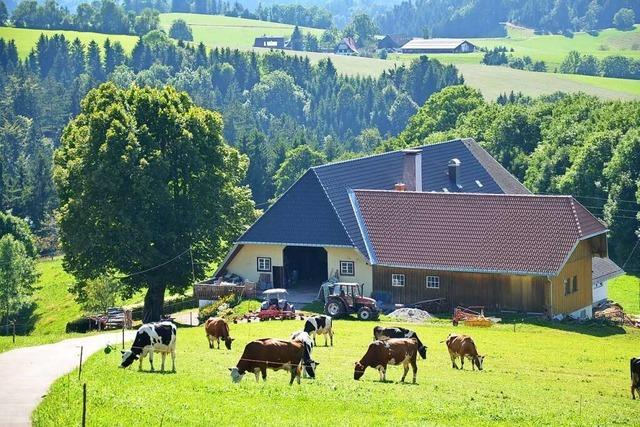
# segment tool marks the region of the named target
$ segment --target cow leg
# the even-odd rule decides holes
[[[330,333],[330,337],[331,345],[333,348],[333,332],[331,329]]]
[[[142,362],[144,357],[143,353],[141,353],[139,359],[139,371],[142,371]]]
[[[382,382],[386,382],[386,367],[381,365],[378,368],[380,376],[380,381]]]
[[[457,365],[456,364],[456,355],[450,351],[450,356],[452,363],[452,368],[457,369],[458,369]]]
[[[636,388],[632,382],[631,389],[632,399],[635,400],[636,398],[635,394],[636,390]],[[639,393],[640,395],[640,390]]]
[[[161,372],[164,372],[165,366],[166,352],[162,352],[161,355]]]
[[[173,349],[171,350],[172,366],[172,372],[176,372],[175,362],[176,356],[175,349]]]
[[[209,344],[209,348],[212,349],[214,348],[213,339],[214,338],[210,335],[207,335],[208,340]]]
[[[154,372],[155,370],[153,364],[153,350],[150,350],[149,353],[149,359],[151,368],[151,372]]]
[[[327,335],[329,334],[325,333],[324,335],[325,339],[325,347],[328,347],[328,337]]]
[[[260,374],[260,368],[254,368],[254,373],[256,381],[257,382],[259,382]]]
[[[313,337],[314,347],[318,346],[317,345],[316,340],[316,332],[312,332]]]
[[[417,383],[416,382],[417,370],[417,366],[416,361],[417,355],[413,355],[415,356],[411,359],[411,363],[413,374],[413,384]]]
[[[264,366],[260,368],[262,376],[264,382],[266,382],[267,378],[267,368],[268,367]]]
[[[461,366],[461,368],[459,369],[463,370],[464,368],[464,362],[465,356],[460,356]]]
[[[404,372],[401,379],[401,382],[404,383],[405,378],[409,370],[409,368],[408,363],[404,362],[403,365]]]

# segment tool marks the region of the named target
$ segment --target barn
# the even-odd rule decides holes
[[[335,54],[351,56],[355,56],[359,54],[356,43],[354,39],[350,37],[345,37],[335,46],[334,51]]]
[[[377,49],[394,50],[399,49],[409,41],[412,39],[406,35],[398,34],[388,34],[379,38],[377,41]]]
[[[403,45],[400,49],[402,53],[426,53],[470,53],[476,51],[476,46],[466,40],[462,39],[436,38],[432,39],[414,38]]]
[[[281,36],[263,36],[261,37],[256,37],[254,41],[254,47],[266,48],[281,49],[285,49],[285,38]]]
[[[398,305],[435,298],[446,298],[448,305],[483,305],[492,309],[590,316],[593,299],[593,258],[602,259],[615,266],[607,257],[607,227],[570,196],[538,196],[531,193],[472,139],[456,139],[426,146],[374,155],[311,168],[291,187],[237,240],[214,276],[237,275],[262,287],[281,287],[298,290],[316,290],[327,278],[362,283],[366,294]]]

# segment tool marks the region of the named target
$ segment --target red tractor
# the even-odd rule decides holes
[[[375,320],[379,318],[380,311],[378,308],[374,299],[363,296],[362,285],[357,283],[343,283],[340,282],[329,285],[330,294],[327,297],[325,307],[325,314],[334,317],[346,316],[354,314],[361,320]]]
[[[290,319],[296,319],[297,317],[294,306],[288,302],[288,293],[286,289],[277,288],[275,289],[270,289],[263,292],[263,302],[257,315],[260,320],[266,320],[277,319],[281,320]]]

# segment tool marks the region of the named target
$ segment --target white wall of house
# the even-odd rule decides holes
[[[602,281],[604,282],[593,283],[593,304],[595,304],[608,299],[608,281]]]
[[[329,247],[324,247],[327,251],[328,277],[332,277],[337,271],[339,280],[345,282],[355,282],[364,284],[364,292],[367,297],[372,293],[372,267],[357,249],[353,248]],[[340,275],[340,261],[353,261],[355,271],[353,276]]]
[[[249,281],[258,282],[260,274],[266,273],[258,271],[257,260],[260,257],[266,257],[271,258],[271,266],[283,266],[283,245],[244,245],[241,249],[230,262],[227,268],[228,272],[237,274]]]

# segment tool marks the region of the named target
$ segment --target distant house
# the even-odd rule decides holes
[[[592,271],[593,299],[594,305],[607,300],[608,298],[608,281],[625,273],[620,267],[608,258],[593,258]]]
[[[254,43],[254,47],[266,48],[283,49],[285,48],[285,38],[280,36],[263,36],[261,37],[256,37]]]
[[[468,53],[476,51],[476,46],[464,39],[435,39],[414,38],[401,47],[401,53]]]
[[[400,48],[412,39],[406,35],[396,34],[391,35],[386,35],[382,37],[377,40],[377,48],[379,49],[394,50]]]
[[[359,53],[354,39],[350,37],[345,37],[337,44],[334,50],[334,53],[342,55],[358,55]]]
[[[590,317],[594,298],[593,281],[611,278],[620,270],[607,257],[607,227],[571,196],[538,196],[531,193],[472,139],[458,139],[411,149],[390,152],[311,168],[292,186],[238,239],[214,277],[238,276],[266,287],[282,287],[299,290],[314,289],[329,278],[363,284],[365,294],[398,305],[445,297],[449,305],[481,305],[485,308],[544,313],[551,317],[561,314]],[[603,260],[608,268],[600,269]]]

